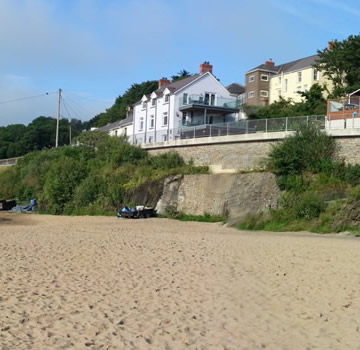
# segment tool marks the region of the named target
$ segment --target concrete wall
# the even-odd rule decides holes
[[[250,213],[255,214],[266,211],[277,206],[280,195],[280,192],[276,184],[274,175],[269,173],[250,173],[246,174],[229,174],[207,175],[189,175],[182,177],[176,177],[165,179],[163,195],[157,205],[157,209],[160,214],[165,214],[167,209],[171,209],[176,211],[194,215],[202,215],[206,214],[226,216],[232,219],[240,218]]]
[[[291,134],[291,132],[274,132],[272,133],[253,134],[197,139],[181,140],[153,145],[143,145],[152,155],[159,154],[171,151],[176,151],[182,156],[185,161],[193,160],[195,165],[203,165],[210,166],[214,173],[220,173],[235,172],[241,170],[246,170],[263,168],[264,162],[274,144],[285,137]],[[328,133],[336,138],[338,145],[338,156],[346,162],[354,164],[360,162],[360,129],[345,129],[341,130],[328,130]]]

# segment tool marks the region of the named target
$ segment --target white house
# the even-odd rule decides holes
[[[132,113],[128,111],[128,115],[126,119],[109,124],[106,125],[97,129],[99,131],[105,132],[109,134],[111,136],[126,136],[129,142],[133,142],[133,118]]]
[[[178,139],[188,127],[199,126],[200,129],[208,125],[233,121],[239,119],[239,106],[241,99],[222,85],[220,81],[212,74],[212,65],[205,61],[200,67],[200,73],[184,79],[172,82],[164,78],[159,81],[159,88],[149,95],[145,96],[133,106],[133,142],[139,144],[165,141]]]

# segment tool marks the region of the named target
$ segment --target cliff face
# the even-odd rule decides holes
[[[209,214],[213,215],[226,216],[231,220],[240,218],[250,213],[255,214],[266,211],[277,206],[280,195],[280,191],[276,184],[275,177],[272,173],[262,173],[232,174],[219,174],[191,175],[170,177],[165,180],[163,193],[157,205],[158,214],[165,214],[169,210],[181,212],[186,214],[199,215]]]

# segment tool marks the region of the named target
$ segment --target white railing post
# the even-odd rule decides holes
[[[285,132],[289,131],[288,130],[288,117],[284,118],[286,119],[285,122]]]
[[[352,127],[354,130],[354,119],[355,113],[356,112],[352,113]]]
[[[227,123],[227,134],[226,134],[228,137],[229,133],[229,123]]]
[[[267,134],[268,130],[268,119],[265,119],[265,131]]]

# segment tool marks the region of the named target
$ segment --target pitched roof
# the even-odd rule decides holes
[[[133,122],[133,116],[132,116],[125,119],[112,123],[106,125],[97,129],[97,131],[108,132],[113,129],[130,124]]]
[[[243,85],[236,83],[232,83],[232,84],[226,87],[226,88],[231,94],[238,95],[245,93],[245,87]]]
[[[166,88],[170,90],[172,94],[173,93],[182,88],[194,80],[199,77],[200,74],[196,74],[187,78],[181,79],[166,85],[154,91],[158,96],[161,96]]]
[[[313,56],[311,56],[300,59],[283,64],[275,66],[268,65],[264,64],[262,64],[254,68],[247,72],[248,73],[257,70],[265,71],[269,71],[275,74],[287,73],[290,72],[303,69],[309,67],[313,66],[319,58],[318,54]]]

